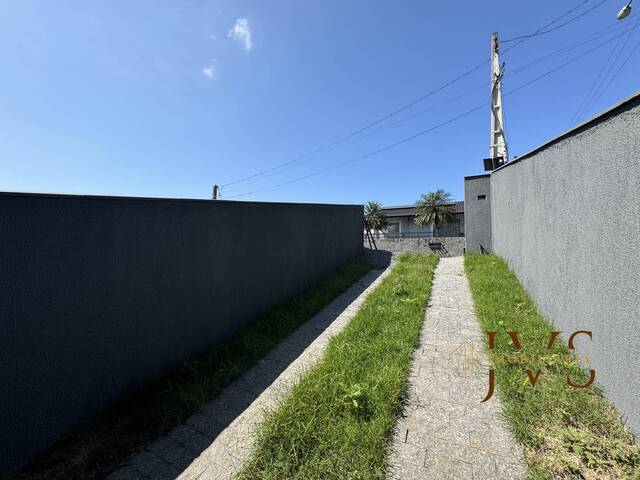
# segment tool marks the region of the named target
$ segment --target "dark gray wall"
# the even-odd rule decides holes
[[[540,311],[555,323],[566,335],[577,329],[593,330],[593,341],[580,341],[579,350],[588,355],[596,371],[597,380],[636,433],[640,433],[640,247],[640,97],[636,96],[605,114],[493,172],[491,176],[493,246],[495,253],[506,259],[535,301]],[[464,203],[469,218],[469,203]]]
[[[138,386],[230,335],[236,328],[276,302],[280,302],[354,256],[361,249],[363,208],[358,206],[90,197],[0,193],[0,328],[0,381],[4,392],[0,396],[0,472],[13,469],[66,435],[72,428],[95,417],[109,403],[131,387]]]
[[[491,224],[491,193],[490,174],[485,174],[465,177],[464,185],[465,191],[465,251],[471,253],[480,253],[480,243],[487,251],[492,251]],[[483,194],[486,198],[479,198]]]

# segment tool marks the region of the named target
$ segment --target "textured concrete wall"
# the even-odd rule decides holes
[[[387,218],[390,223],[399,223],[399,232],[402,234],[418,234],[431,235],[433,232],[433,226],[429,224],[419,227],[414,222],[415,216],[405,217],[395,217],[389,216]],[[464,233],[464,214],[455,214],[452,222],[440,226],[439,231],[439,236],[443,237],[458,236]]]
[[[439,242],[443,244],[450,256],[462,256],[464,252],[464,237],[429,237],[427,238],[375,238],[376,244],[379,250],[383,250],[391,252],[431,252],[428,244],[434,242]],[[365,237],[364,245],[368,247],[368,243]]]
[[[64,437],[73,427],[93,419],[110,402],[130,388],[141,385],[175,365],[206,350],[271,305],[285,299],[349,259],[361,249],[363,208],[354,206],[60,196],[1,193],[0,198],[0,331],[0,381],[3,393],[0,397],[0,472],[9,471]]]
[[[481,253],[480,244],[488,251],[492,251],[491,212],[491,191],[490,174],[465,177],[464,183],[465,193],[465,227],[466,251],[470,253]]]
[[[493,248],[497,254],[506,259],[535,301],[540,311],[555,323],[566,335],[577,329],[593,330],[593,341],[581,340],[578,350],[588,355],[597,373],[597,380],[636,433],[640,433],[640,263],[640,97],[636,97],[604,115],[518,160],[493,172],[491,180]]]

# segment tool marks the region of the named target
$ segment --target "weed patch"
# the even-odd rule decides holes
[[[411,359],[418,342],[437,258],[433,255],[405,254],[400,256],[392,271],[368,297],[361,308],[345,329],[330,341],[323,359],[303,376],[288,398],[259,427],[257,445],[248,463],[238,476],[242,479],[382,479],[387,468],[387,452],[406,389]]]
[[[640,480],[640,449],[629,430],[622,424],[616,412],[597,386],[574,388],[567,384],[567,377],[577,384],[587,384],[588,376],[579,364],[564,362],[552,362],[540,365],[541,373],[533,388],[525,372],[532,366],[511,362],[494,362],[497,389],[504,405],[504,412],[518,441],[522,444],[531,480],[553,479],[610,480]],[[465,255],[465,266],[474,299],[476,311],[484,331],[497,331],[494,353],[509,356],[515,350],[507,332],[517,330],[522,346],[520,352],[530,357],[554,355],[565,358],[570,352],[565,343],[558,337],[551,351],[547,350],[549,334],[554,328],[537,311],[531,299],[503,260],[493,255]]]

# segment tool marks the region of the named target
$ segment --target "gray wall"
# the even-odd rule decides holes
[[[480,243],[487,251],[492,251],[491,212],[491,189],[490,174],[485,174],[465,177],[464,185],[465,191],[465,224],[466,252],[473,253],[480,253]],[[485,196],[484,200],[481,196]]]
[[[0,331],[0,381],[3,393],[0,397],[0,472],[11,470],[65,436],[72,428],[95,417],[110,402],[130,388],[141,385],[182,361],[202,352],[266,308],[289,297],[355,255],[361,249],[363,208],[356,206],[92,197],[0,193]]]
[[[431,251],[428,244],[434,242],[438,242],[443,244],[450,256],[462,256],[464,253],[464,237],[449,237],[403,238],[387,238],[383,237],[374,239],[379,250],[383,250],[391,252],[417,252],[430,253]],[[364,246],[368,247],[368,243],[365,237],[364,242]]]
[[[580,341],[579,351],[588,355],[596,370],[597,380],[636,433],[640,433],[640,274],[640,96],[635,96],[599,117],[493,172],[491,178],[493,246],[495,253],[506,259],[535,301],[540,311],[557,325],[566,335],[577,329],[593,329],[593,341]],[[467,218],[470,206],[466,202]]]

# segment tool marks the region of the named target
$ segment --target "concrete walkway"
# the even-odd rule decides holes
[[[523,463],[521,450],[512,437],[508,426],[501,416],[501,405],[496,393],[488,402],[480,403],[488,389],[488,364],[483,348],[486,337],[481,331],[474,313],[472,297],[464,271],[462,257],[441,259],[435,273],[431,299],[427,309],[420,344],[413,359],[408,402],[403,417],[398,423],[393,442],[391,479],[514,480],[524,478],[526,470]]]
[[[293,385],[308,368],[319,361],[330,339],[348,324],[368,295],[390,271],[373,270],[346,291],[269,353],[261,362],[244,376],[223,390],[220,395],[181,425],[148,446],[127,464],[107,479],[112,480],[151,479],[155,480],[172,479],[190,479],[213,480],[230,479],[250,456],[254,442],[254,431],[267,412],[277,407],[279,401],[287,396]]]

